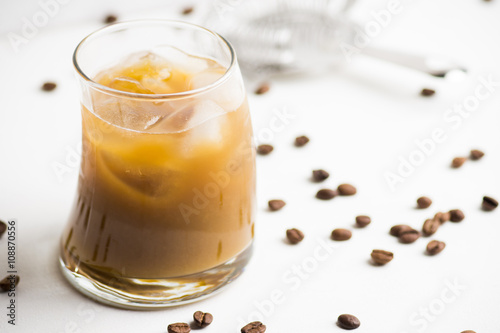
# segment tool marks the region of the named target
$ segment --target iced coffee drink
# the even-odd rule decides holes
[[[92,283],[95,290],[82,290],[108,302],[128,306],[154,306],[186,301],[206,295],[236,277],[248,260],[254,231],[255,159],[252,143],[252,128],[245,95],[238,68],[198,54],[192,54],[173,45],[162,45],[157,49],[133,52],[95,73],[90,79],[92,83],[82,97],[82,158],[76,202],[62,238],[62,259],[65,269]]]

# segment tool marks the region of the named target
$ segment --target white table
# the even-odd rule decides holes
[[[255,254],[245,273],[222,293],[200,303],[159,311],[143,312],[121,310],[101,305],[77,293],[59,274],[57,259],[58,241],[76,190],[78,163],[73,155],[80,145],[79,97],[70,57],[77,42],[101,25],[100,20],[111,11],[125,19],[149,17],[180,18],[179,11],[191,3],[151,1],[143,3],[69,1],[16,53],[7,40],[8,32],[20,32],[23,16],[30,17],[41,9],[35,0],[21,7],[18,2],[2,3],[2,38],[0,42],[0,93],[3,99],[0,114],[0,220],[17,219],[17,266],[21,279],[16,297],[16,327],[7,324],[8,295],[0,294],[0,332],[165,332],[168,323],[191,320],[194,310],[210,311],[216,319],[204,332],[238,332],[245,322],[262,319],[270,332],[340,332],[335,320],[341,313],[352,313],[362,321],[358,333],[373,332],[459,332],[469,329],[484,333],[500,332],[500,241],[500,209],[486,214],[479,209],[483,194],[500,198],[500,85],[464,117],[450,113],[455,104],[470,103],[482,80],[491,77],[500,82],[499,1],[407,1],[385,29],[371,40],[372,45],[392,46],[403,50],[448,54],[466,64],[471,71],[465,81],[450,82],[360,57],[341,70],[310,76],[275,80],[269,93],[261,96],[249,95],[256,136],[261,139],[276,112],[293,114],[287,125],[273,134],[274,153],[258,159],[258,203]],[[387,233],[392,224],[406,223],[419,228],[424,220],[438,211],[459,208],[467,214],[463,223],[446,223],[433,238],[447,242],[446,250],[434,257],[423,255],[428,239],[422,238],[412,245],[402,245]],[[385,178],[387,172],[396,173],[402,159],[423,156],[415,142],[429,139],[437,127],[445,138],[392,190]],[[321,187],[333,187],[346,181],[358,187],[357,196],[322,202],[313,197]],[[353,239],[343,243],[329,240],[331,230],[338,227],[352,228],[355,215],[369,214],[374,222],[365,229],[353,229]],[[353,12],[358,20],[371,20],[370,11],[386,8],[386,0],[358,2]],[[374,267],[367,262],[374,247],[394,251],[395,259],[385,267]],[[468,162],[456,171],[449,167],[452,157],[466,155],[474,147],[487,152],[479,162]],[[293,247],[284,241],[285,229],[295,227],[304,231],[306,239]],[[331,171],[331,177],[321,185],[310,182],[310,172],[318,167]],[[415,200],[424,193],[435,201],[428,210],[415,210]],[[288,203],[281,212],[267,212],[268,199],[281,198]],[[0,241],[0,275],[5,275],[7,256],[5,235]],[[39,88],[45,80],[55,80],[59,87],[51,93],[42,93]],[[308,134],[311,143],[300,149],[292,145],[295,136]],[[428,99],[418,96],[423,86],[437,89],[436,95]],[[54,162],[67,165],[69,171],[58,178],[53,168]],[[196,12],[187,19],[197,22],[201,16]]]

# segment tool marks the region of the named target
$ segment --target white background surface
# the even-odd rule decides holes
[[[77,166],[59,179],[53,169],[53,163],[64,163],[80,145],[79,97],[70,58],[78,41],[101,25],[102,18],[111,11],[124,19],[147,17],[180,18],[179,11],[190,3],[153,1],[137,2],[71,1],[17,53],[8,42],[7,32],[21,33],[22,17],[30,17],[41,9],[36,1],[0,1],[1,40],[0,83],[0,219],[18,219],[17,259],[21,280],[18,290],[16,327],[7,324],[7,295],[0,295],[0,332],[165,332],[168,323],[190,320],[195,310],[210,311],[216,319],[204,332],[238,332],[245,322],[260,319],[268,326],[267,332],[341,332],[334,322],[341,313],[353,313],[362,321],[358,333],[460,332],[469,328],[481,333],[500,332],[500,241],[500,210],[486,214],[479,209],[483,194],[500,198],[500,97],[500,86],[458,125],[445,119],[446,111],[473,95],[481,77],[500,81],[499,2],[437,0],[403,1],[403,10],[371,43],[408,50],[449,54],[467,65],[471,72],[464,82],[449,82],[360,57],[341,70],[325,72],[318,76],[273,80],[271,92],[262,96],[249,95],[256,136],[261,137],[275,113],[285,109],[296,117],[271,139],[276,151],[266,157],[258,157],[258,204],[255,254],[245,273],[225,291],[200,303],[166,310],[147,312],[126,311],[100,305],[79,294],[64,281],[58,270],[57,254],[58,241],[76,190]],[[407,223],[419,229],[423,221],[441,209],[462,208],[467,218],[460,224],[446,223],[433,238],[445,241],[448,247],[435,258],[423,255],[428,239],[422,238],[412,245],[402,245],[387,233],[392,224]],[[393,192],[383,177],[386,172],[397,172],[400,157],[406,158],[418,148],[415,141],[427,139],[435,128],[443,128],[446,138]],[[322,202],[313,197],[321,187],[334,187],[344,181],[358,186],[357,196]],[[355,215],[369,214],[374,222],[365,229],[353,229],[353,239],[338,244],[328,239],[332,228],[352,227]],[[476,147],[487,152],[480,162],[468,162],[459,170],[449,169],[450,160]],[[352,11],[357,20],[370,20],[370,12],[386,7],[386,1],[360,1]],[[395,259],[385,267],[374,267],[367,262],[374,247],[394,251]],[[284,242],[285,229],[295,227],[304,231],[306,239],[294,247]],[[310,182],[310,172],[321,167],[332,173],[324,185]],[[419,211],[414,208],[416,198],[425,193],[435,201],[430,209]],[[281,212],[267,212],[268,199],[283,198],[288,204]],[[0,276],[6,269],[6,236],[0,239]],[[296,135],[307,134],[312,141],[300,150],[292,145]],[[55,80],[59,85],[53,93],[43,93],[38,89],[45,80]],[[321,243],[334,248],[329,255],[319,258],[313,255]],[[422,87],[436,88],[437,94],[430,99],[418,96]],[[293,270],[305,264],[309,272],[299,278]],[[279,304],[269,304],[274,293],[282,293]],[[200,16],[196,12],[188,19],[196,22]],[[460,289],[450,289],[449,284],[458,284]],[[420,313],[427,308],[427,319]]]

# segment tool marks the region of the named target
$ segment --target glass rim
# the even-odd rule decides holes
[[[129,20],[111,24],[94,31],[81,40],[75,49],[72,59],[74,68],[80,77],[90,86],[101,91],[112,95],[137,99],[144,99],[157,100],[187,97],[200,94],[218,87],[224,83],[231,75],[237,62],[236,58],[236,54],[233,47],[224,37],[213,31],[199,25],[178,20],[162,19],[141,19],[137,20]],[[86,74],[80,66],[78,62],[78,55],[80,50],[89,42],[94,38],[113,32],[119,31],[125,28],[134,25],[161,25],[180,26],[187,27],[206,32],[214,36],[224,44],[229,51],[230,57],[230,63],[223,75],[215,81],[200,88],[180,92],[164,94],[148,94],[128,92],[115,89],[105,86],[95,81]]]

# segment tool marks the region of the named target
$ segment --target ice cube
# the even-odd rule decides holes
[[[110,88],[126,92],[129,92],[143,94],[153,94],[154,92],[146,88],[138,81],[132,78],[128,77],[117,77],[112,80],[109,84]]]

